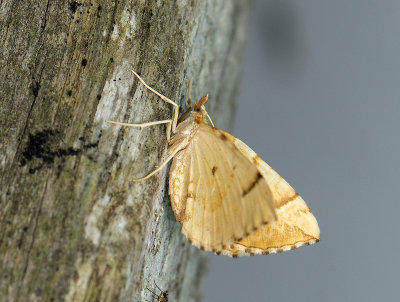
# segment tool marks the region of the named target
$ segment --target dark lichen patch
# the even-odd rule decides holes
[[[34,84],[33,82],[31,89],[34,96],[37,97],[40,89],[41,87],[40,83],[39,82],[35,82]]]
[[[47,144],[52,136],[53,136],[59,132],[51,130],[45,130],[34,134],[30,134],[27,146],[22,154],[23,158],[20,163],[23,167],[27,161],[31,161],[35,157],[41,158],[45,162],[51,163],[53,160],[51,156],[46,155],[50,152]]]
[[[82,153],[84,150],[97,147],[98,145],[98,141],[95,143],[86,144],[81,148],[76,149],[72,147],[64,148],[58,148],[52,147],[57,144],[60,140],[59,136],[60,132],[47,129],[34,134],[30,134],[29,137],[28,143],[25,149],[22,154],[22,158],[20,162],[20,166],[25,166],[29,162],[35,159],[39,160],[39,163],[34,167],[29,169],[29,173],[33,174],[37,171],[46,166],[53,164],[56,158],[64,158],[68,156],[76,156]],[[59,167],[63,167],[62,163]]]
[[[69,9],[72,13],[75,13],[78,7],[82,5],[82,4],[75,1],[71,1],[73,2],[70,2]]]

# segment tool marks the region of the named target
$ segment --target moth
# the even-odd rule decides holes
[[[157,294],[153,291],[146,287],[146,288],[152,295],[152,300],[157,299],[156,301],[159,302],[168,302],[168,291],[162,291],[158,285],[154,282],[155,285],[160,292],[160,294]]]
[[[190,243],[204,250],[235,257],[244,255],[265,254],[287,251],[303,245],[308,245],[319,241],[320,233],[317,221],[305,202],[294,189],[243,142],[226,132],[215,127],[205,108],[208,98],[208,94],[192,105],[190,97],[190,81],[189,88],[189,107],[178,120],[179,106],[174,102],[147,85],[136,72],[132,71],[135,77],[149,90],[174,107],[173,117],[169,119],[141,124],[130,124],[112,121],[107,122],[116,125],[144,128],[152,125],[166,124],[166,134],[169,145],[166,158],[160,166],[146,176],[134,180],[139,181],[147,179],[163,169],[168,162],[173,159],[169,174],[169,192],[172,208],[176,218],[182,227],[182,231]]]

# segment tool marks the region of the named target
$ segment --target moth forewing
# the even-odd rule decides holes
[[[221,131],[201,122],[193,133],[192,131],[188,145],[175,155],[170,171],[170,180],[169,193],[171,197],[171,204],[177,219],[181,223],[183,232],[193,244],[203,249],[218,252],[223,248],[238,240],[244,238],[262,226],[275,220],[275,210],[272,195],[268,185],[254,166]],[[195,117],[192,122],[197,123]]]

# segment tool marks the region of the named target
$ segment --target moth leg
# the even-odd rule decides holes
[[[143,129],[143,128],[155,125],[163,124],[167,124],[167,139],[168,143],[170,140],[171,126],[172,120],[163,120],[159,121],[151,122],[146,123],[136,124],[125,123],[113,121],[107,121],[107,123],[115,125],[126,126],[131,127],[135,127]]]
[[[153,291],[146,287],[146,288],[153,296],[153,300],[156,298],[158,298],[158,295],[153,292]]]
[[[202,108],[204,111],[208,119],[213,127],[215,127],[213,122],[207,111],[206,112],[205,108],[203,104]]]
[[[148,179],[149,178],[158,172],[165,166],[167,165],[170,160],[174,157],[177,152],[181,151],[181,148],[176,148],[162,163],[162,164],[150,173],[147,175],[141,178],[135,179],[132,180],[135,182],[137,182]]]
[[[160,288],[156,283],[154,280],[154,283],[157,288],[160,292],[163,292]]]
[[[174,106],[174,116],[173,114],[171,129],[170,127],[167,131],[167,137],[170,137],[170,132],[175,133],[175,131],[178,119],[179,111],[179,105],[177,104],[173,101],[161,94],[152,88],[147,84],[144,81],[134,70],[131,70],[131,71],[135,76],[145,87],[146,88],[157,95],[158,96],[164,101]]]
[[[191,95],[191,90],[192,82],[193,78],[191,77],[189,81],[188,88],[188,103],[191,108],[192,108],[193,104],[192,106]]]

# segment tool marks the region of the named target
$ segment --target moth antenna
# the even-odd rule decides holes
[[[180,122],[184,121],[191,111],[193,111],[193,104],[191,100],[191,90],[192,82],[193,78],[191,77],[189,81],[188,88],[188,102],[189,106],[186,110],[179,118],[177,122],[177,124],[182,123]]]
[[[203,111],[204,111],[206,116],[210,122],[213,127],[215,128],[214,124],[210,116],[206,110],[203,104],[201,108]]]
[[[156,297],[154,298],[158,298],[158,295],[151,290],[147,287],[146,288],[153,296],[153,298]]]
[[[191,108],[192,108],[193,104],[192,106],[191,95],[191,90],[192,82],[193,78],[191,77],[189,81],[188,88],[188,103]]]
[[[155,281],[154,282],[154,283],[157,288],[160,292],[163,292],[159,286],[157,285]]]

